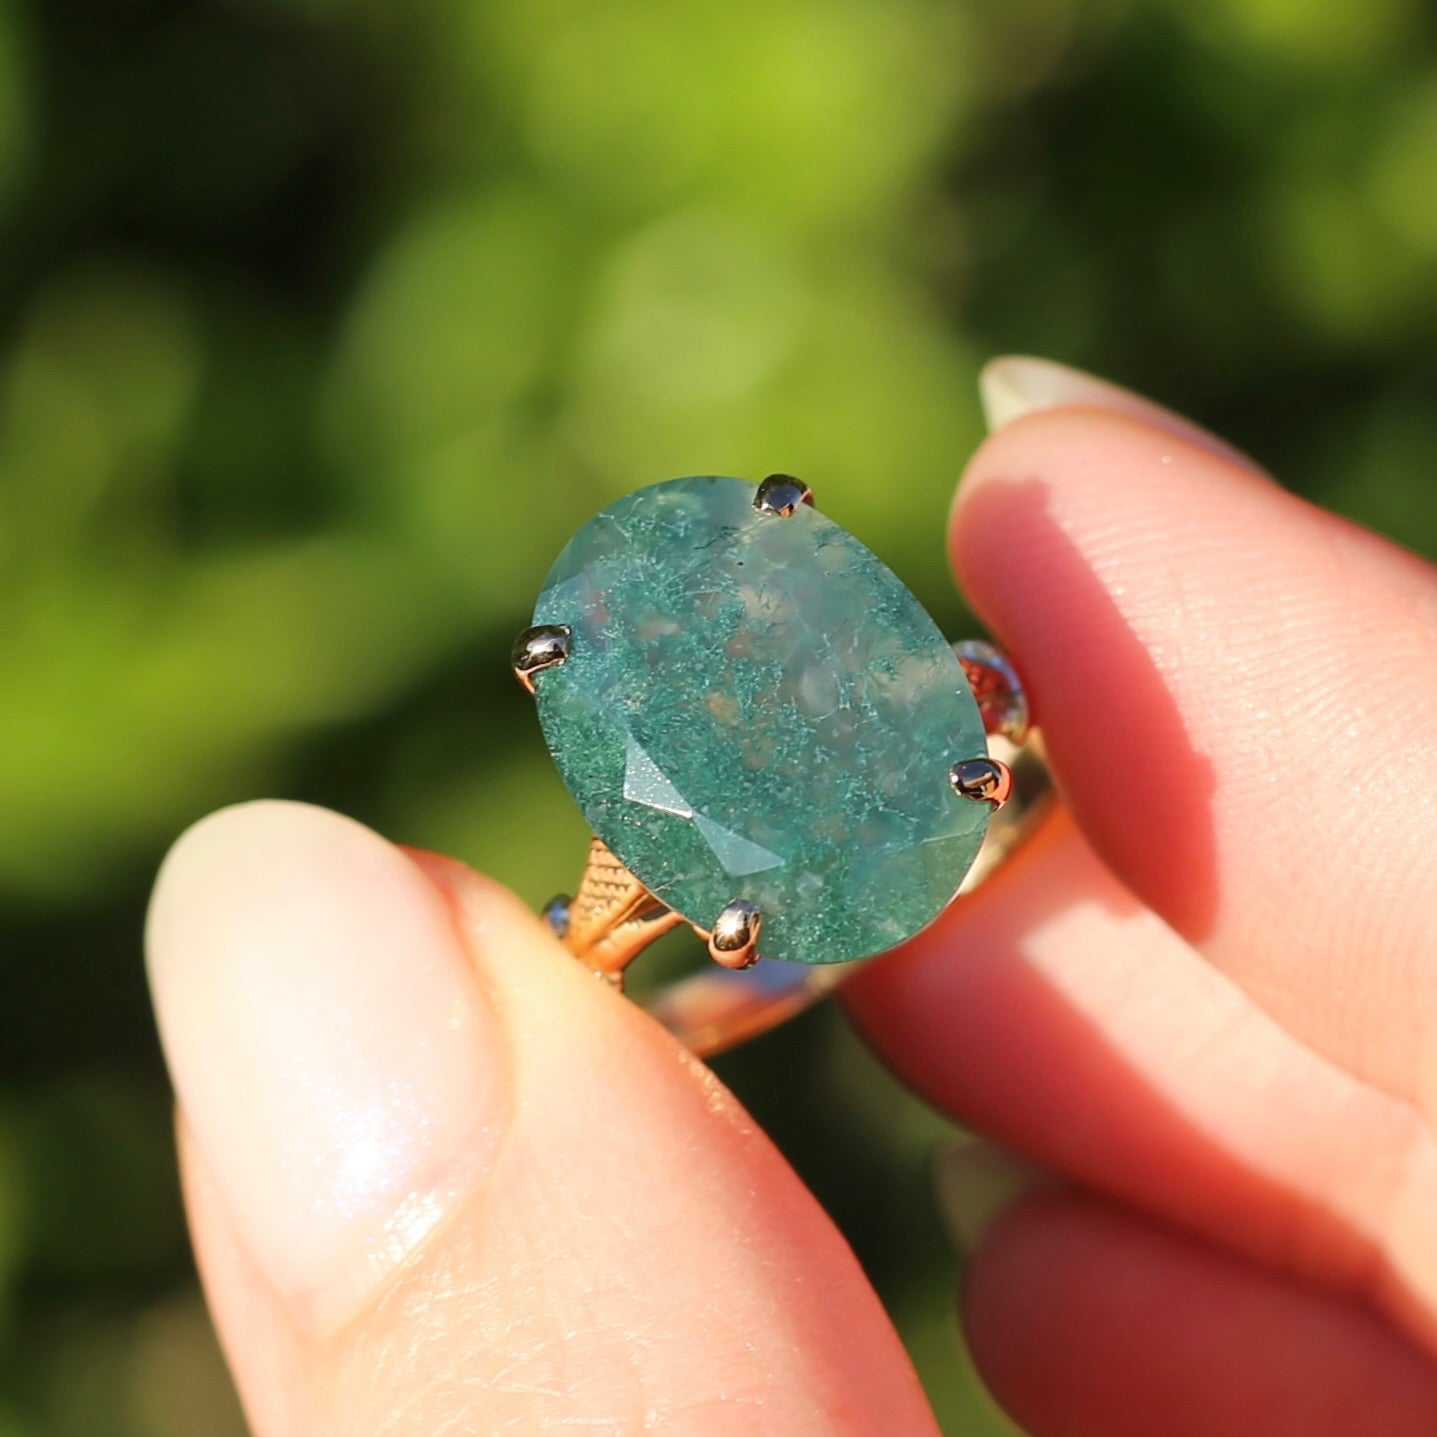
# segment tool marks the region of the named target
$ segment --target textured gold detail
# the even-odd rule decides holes
[[[621,987],[623,969],[649,943],[684,920],[658,902],[597,837],[591,842],[586,869],[579,889],[569,907],[567,929],[563,941],[568,950],[588,966]]]

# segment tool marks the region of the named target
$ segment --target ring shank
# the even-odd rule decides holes
[[[644,1007],[675,1036],[699,1056],[711,1056],[757,1036],[801,1012],[838,987],[861,963],[818,965],[763,959],[750,968],[736,971],[709,964],[699,972],[668,985],[646,1000]],[[1032,832],[1052,801],[1051,783],[1038,733],[1031,732],[1020,747],[997,735],[990,736],[990,752],[1011,766],[1015,790],[1006,805],[991,817],[984,843],[954,902],[980,885]]]

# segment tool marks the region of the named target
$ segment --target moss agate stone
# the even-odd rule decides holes
[[[926,926],[951,899],[980,847],[989,806],[956,795],[947,778],[952,762],[986,754],[984,727],[960,666],[933,620],[892,572],[852,536],[811,506],[783,518],[754,510],[755,485],[733,478],[698,475],[637,490],[603,511],[578,532],[553,565],[535,610],[534,624],[566,624],[571,632],[568,660],[536,676],[536,700],[544,736],[565,781],[594,831],[659,900],[704,931],[735,897],[757,903],[763,918],[759,947],[765,957],[809,963],[848,961],[888,949]]]

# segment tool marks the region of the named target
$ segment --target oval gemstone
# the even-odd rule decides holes
[[[600,513],[577,533],[554,564],[535,609],[534,623],[569,626],[568,660],[535,676],[536,700],[544,736],[565,781],[594,831],[657,899],[706,932],[733,898],[750,899],[763,914],[759,948],[765,957],[810,963],[844,962],[888,949],[928,924],[953,896],[982,842],[989,806],[955,794],[947,778],[953,762],[986,754],[983,724],[961,668],[936,624],[897,577],[854,537],[809,505],[785,517],[754,509],[755,485],[733,478],[699,475],[636,490]]]

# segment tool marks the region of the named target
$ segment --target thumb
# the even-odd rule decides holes
[[[259,1435],[541,1431],[579,1425],[609,1432],[932,1433],[934,1426],[907,1360],[851,1253],[811,1197],[730,1095],[655,1024],[575,963],[510,895],[453,861],[405,854],[354,822],[299,804],[259,803],[218,813],[186,833],[164,864],[151,908],[147,945],[155,1004],[179,1099],[182,1155],[192,1227],[210,1301],[253,1426]]]

